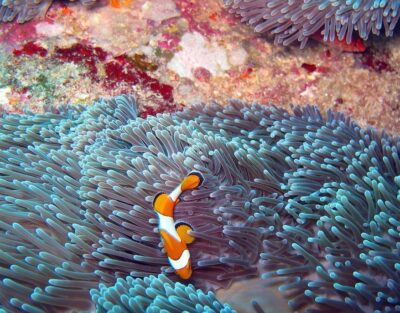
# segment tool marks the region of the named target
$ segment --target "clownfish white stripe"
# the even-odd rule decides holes
[[[165,216],[157,212],[158,217],[159,221],[159,225],[158,226],[159,230],[164,230],[170,235],[176,239],[177,241],[181,242],[181,239],[178,234],[175,227],[175,223],[173,218],[168,216]]]
[[[172,201],[176,201],[181,194],[182,192],[181,188],[181,184],[177,186],[169,195],[169,196]]]
[[[173,268],[177,270],[184,268],[188,263],[190,258],[190,254],[188,250],[184,250],[182,254],[178,260],[174,260],[168,257],[170,263]]]

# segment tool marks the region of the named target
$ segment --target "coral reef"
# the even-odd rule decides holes
[[[119,286],[118,278],[141,278],[162,273],[178,281],[162,252],[152,200],[159,191],[169,192],[191,171],[200,171],[205,179],[201,188],[186,193],[175,209],[175,221],[191,224],[196,241],[190,246],[193,263],[193,275],[189,282],[205,291],[227,286],[235,280],[261,276],[269,282],[280,284],[293,309],[308,307],[311,312],[334,309],[349,312],[394,312],[399,309],[399,272],[400,180],[399,139],[369,128],[362,129],[342,114],[329,112],[325,118],[315,107],[293,108],[293,113],[274,107],[244,104],[235,100],[225,107],[215,104],[194,106],[181,112],[139,118],[133,96],[121,96],[108,100],[102,100],[87,108],[60,108],[60,115],[51,112],[41,115],[4,115],[0,120],[0,300],[5,310],[27,312],[57,312],[68,309],[86,310],[93,306],[89,292],[100,284]]]
[[[1,23],[0,28],[0,109],[12,112],[22,112],[26,107],[38,113],[43,113],[43,104],[60,103],[92,103],[95,99],[134,92],[149,109],[150,113],[172,111],[178,105],[190,106],[195,103],[216,101],[222,103],[229,98],[239,99],[245,102],[270,103],[289,110],[289,103],[318,105],[323,111],[332,108],[347,114],[363,126],[368,124],[395,133],[400,131],[399,97],[400,89],[400,77],[396,70],[400,66],[399,39],[397,35],[392,39],[374,36],[367,43],[356,37],[349,46],[343,41],[307,45],[307,49],[288,49],[281,45],[277,46],[242,23],[238,23],[238,18],[223,6],[223,0],[142,0],[132,1],[128,8],[112,9],[103,0],[92,9],[86,9],[77,2],[71,4],[55,1],[44,19],[36,19],[27,23]]]
[[[386,36],[392,36],[400,15],[399,9],[400,1],[396,0],[391,1],[383,0],[371,1],[367,0],[333,1],[328,0],[316,1],[296,0],[292,1],[284,0],[224,0],[225,5],[229,7],[231,11],[241,16],[243,21],[253,26],[256,32],[270,32],[275,35],[275,42],[286,46],[298,40],[303,48],[309,37],[321,31],[325,41],[334,41],[336,37],[340,40],[346,39],[347,44],[351,42],[354,30],[362,39],[366,40],[371,32],[378,35],[383,30]]]
[[[227,305],[222,305],[215,297],[214,293],[210,292],[207,294],[191,285],[186,286],[180,283],[175,283],[162,274],[157,277],[153,276],[147,277],[143,279],[134,279],[128,276],[126,279],[119,278],[114,286],[110,287],[101,284],[99,290],[95,289],[91,290],[91,296],[93,301],[96,305],[96,312],[102,313],[111,312],[147,312],[151,313],[162,312],[165,310],[172,313],[191,312],[205,312],[210,313],[214,312],[227,313],[233,313],[237,312]]]

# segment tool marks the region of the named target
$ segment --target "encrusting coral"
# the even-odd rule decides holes
[[[399,254],[400,200],[400,139],[368,128],[362,129],[342,114],[329,112],[325,118],[315,107],[293,108],[293,114],[278,108],[234,101],[225,106],[216,104],[192,106],[182,112],[139,118],[133,96],[121,96],[108,100],[102,100],[86,108],[60,108],[61,114],[49,113],[41,115],[3,115],[0,119],[0,305],[3,312],[58,312],[69,309],[85,310],[93,307],[90,290],[94,301],[111,285],[118,289],[117,305],[127,300],[119,286],[141,281],[150,286],[147,276],[163,274],[178,281],[163,252],[152,202],[158,191],[171,192],[190,171],[201,172],[205,180],[199,189],[186,192],[175,208],[175,221],[190,224],[196,239],[190,246],[194,274],[187,283],[206,291],[228,286],[234,280],[260,276],[268,282],[278,283],[293,309],[306,307],[312,312],[334,310],[348,312],[394,312],[400,310],[400,258]],[[170,284],[188,306],[194,307],[202,299],[182,294],[183,286]]]
[[[314,34],[322,31],[324,41],[333,41],[337,38],[341,40],[345,39],[347,43],[351,43],[354,30],[358,32],[359,37],[366,40],[371,33],[379,35],[383,30],[386,36],[392,36],[400,16],[400,0],[346,0],[322,0],[316,1],[300,0],[224,0],[225,5],[229,7],[230,11],[241,16],[243,21],[251,25],[256,32],[270,32],[275,35],[275,42],[286,46],[298,40],[303,48],[309,37]]]

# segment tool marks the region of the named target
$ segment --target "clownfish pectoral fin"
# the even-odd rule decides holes
[[[177,223],[176,222],[175,227],[177,232],[182,241],[186,243],[187,244],[189,244],[193,242],[195,238],[190,234],[187,232],[192,231],[192,227],[189,225],[185,223],[181,222]]]
[[[203,175],[197,172],[191,172],[186,176],[182,182],[181,186],[181,190],[183,191],[197,188],[198,187],[202,184],[203,180],[204,180]]]
[[[175,204],[166,193],[158,193],[154,198],[153,203],[153,207],[155,211],[163,215],[171,217],[173,216],[173,212]]]

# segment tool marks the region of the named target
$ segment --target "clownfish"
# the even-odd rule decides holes
[[[191,260],[189,250],[187,249],[187,245],[194,241],[194,237],[187,233],[193,229],[188,224],[184,223],[179,223],[175,224],[174,217],[173,219],[175,206],[180,201],[179,196],[185,191],[197,188],[203,183],[203,177],[200,173],[194,172],[190,172],[183,180],[171,193],[158,193],[153,200],[153,207],[158,216],[159,222],[158,226],[159,232],[163,240],[165,249],[170,263],[177,275],[184,279],[188,279],[192,276]]]

